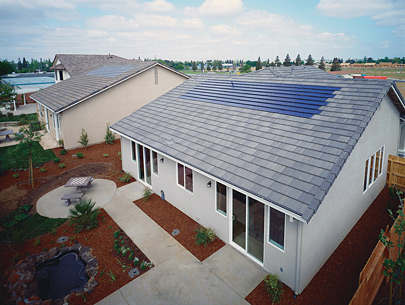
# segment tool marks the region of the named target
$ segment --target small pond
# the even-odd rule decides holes
[[[43,300],[53,299],[54,300],[63,298],[72,292],[81,290],[85,285],[89,279],[89,276],[85,273],[86,264],[80,257],[78,251],[69,251],[58,256],[58,257],[47,260],[36,265],[36,272],[34,276],[38,285],[39,293],[39,297]]]

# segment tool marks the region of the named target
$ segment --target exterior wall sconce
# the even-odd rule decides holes
[[[160,161],[160,163],[164,163],[164,158],[161,158]]]
[[[212,184],[210,180],[207,184],[207,188],[211,188],[211,184]]]

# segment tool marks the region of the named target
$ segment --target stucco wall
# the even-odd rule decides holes
[[[106,123],[112,124],[160,96],[185,81],[185,78],[164,68],[158,67],[158,85],[155,84],[154,67],[91,98],[72,107],[62,112],[61,119],[61,130],[63,137],[65,148],[70,149],[75,148],[80,146],[78,141],[83,127],[88,134],[89,144],[103,142],[106,131]]]
[[[296,291],[300,294],[322,266],[377,196],[385,186],[387,169],[388,155],[397,153],[400,128],[399,124],[399,112],[386,96],[380,107],[376,112],[342,169],[318,210],[309,224],[303,224],[302,254],[301,259],[300,284]],[[365,166],[365,161],[385,144],[385,148],[383,164],[383,173],[370,187],[363,195],[363,189]],[[378,235],[374,240],[378,241]]]

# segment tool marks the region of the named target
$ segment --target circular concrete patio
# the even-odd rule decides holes
[[[69,207],[65,207],[65,201],[61,199],[64,194],[74,193],[77,189],[73,188],[69,188],[62,186],[49,192],[40,198],[37,202],[36,208],[38,213],[42,216],[50,218],[68,218],[69,210],[74,206],[73,202]],[[84,193],[83,199],[90,199],[97,204],[94,206],[100,208],[110,202],[115,195],[116,191],[116,185],[113,181],[104,179],[95,179],[92,183],[92,187],[88,189],[84,189],[85,195]]]

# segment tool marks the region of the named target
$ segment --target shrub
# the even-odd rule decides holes
[[[63,147],[64,145],[64,141],[62,139],[58,140],[58,142],[59,146]]]
[[[80,152],[75,155],[79,158],[83,158],[84,156],[84,154]]]
[[[113,233],[115,239],[116,238],[117,239],[120,235],[120,231],[118,230]]]
[[[92,202],[90,198],[90,200],[83,200],[76,204],[74,208],[70,209],[69,215],[69,219],[71,224],[75,225],[76,232],[80,232],[84,230],[88,231],[98,226],[99,222],[98,221],[98,216],[100,212],[99,208],[94,209],[95,202]]]
[[[210,243],[214,241],[216,237],[216,235],[213,229],[202,227],[204,226],[200,226],[196,231],[195,229],[196,234],[195,237],[197,246],[198,245],[204,244],[204,246],[207,246],[209,242]]]
[[[40,238],[38,238],[34,240],[33,244],[34,246],[38,246],[42,243],[41,242]]]
[[[40,168],[39,170],[41,173],[46,172],[46,168]]]
[[[57,157],[53,159],[54,163],[56,163],[56,164],[60,162],[60,157]]]
[[[128,257],[128,258],[131,262],[133,259],[133,255],[131,253]]]
[[[114,250],[117,250],[119,246],[117,245],[119,244],[114,244],[114,247],[113,245]]]
[[[132,177],[130,173],[126,172],[125,171],[124,175],[118,178],[121,182],[128,183],[131,181]]]
[[[66,165],[64,163],[60,163],[59,162],[58,167],[62,169],[65,168]]]
[[[106,144],[114,144],[115,137],[112,131],[109,129],[110,125],[108,124],[106,124],[106,131],[105,140]]]
[[[134,266],[136,267],[139,263],[139,258],[137,257],[135,257],[133,261]]]
[[[145,270],[147,266],[146,262],[144,261],[143,260],[140,266],[140,269],[143,270]]]
[[[67,154],[67,150],[63,149],[60,151],[61,156],[62,155],[66,155]]]
[[[109,154],[103,154],[104,157],[109,157]]]
[[[146,187],[145,187],[143,191],[143,200],[146,201],[150,200],[150,198],[152,194],[152,190],[150,188]]]
[[[87,132],[83,129],[82,129],[80,137],[78,142],[82,145],[85,149],[86,150],[88,144],[88,140],[89,141]]]
[[[281,297],[283,293],[283,285],[279,280],[278,276],[279,275],[270,273],[264,279],[264,285],[267,292],[270,296],[272,302],[275,304],[279,303],[281,299]]]
[[[15,178],[18,178],[19,176],[19,174],[17,173],[12,175],[14,179]]]
[[[19,222],[24,220],[28,218],[29,216],[28,214],[22,213],[20,214],[18,214],[14,216],[14,219]]]

